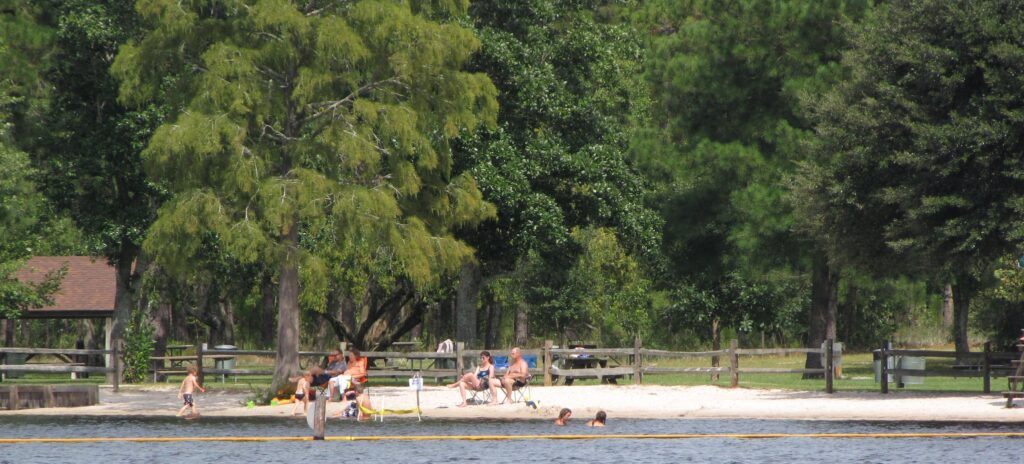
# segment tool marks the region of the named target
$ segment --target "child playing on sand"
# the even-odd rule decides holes
[[[308,406],[310,398],[306,393],[310,390],[310,384],[312,377],[311,373],[307,372],[302,376],[296,378],[297,382],[295,392],[295,401],[293,404],[292,415],[295,415],[296,408],[299,402],[303,402],[303,415],[307,415]]]
[[[197,410],[194,403],[193,395],[194,389],[198,388],[201,392],[205,392],[205,389],[199,385],[197,377],[197,371],[195,366],[189,366],[187,369],[188,374],[183,381],[179,390],[178,398],[183,399],[184,404],[176,416],[182,416],[186,409],[191,408],[191,417],[198,416]]]

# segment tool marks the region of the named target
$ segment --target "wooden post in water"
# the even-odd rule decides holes
[[[551,373],[552,363],[552,357],[551,350],[553,346],[553,340],[545,340],[544,344],[543,353],[544,386],[552,386],[552,377]]]
[[[825,360],[825,371],[826,393],[831,394],[833,393],[834,359],[833,354],[834,340],[830,338],[824,342]]]
[[[322,395],[317,395],[314,406],[313,440],[323,440],[325,433],[326,406],[327,402],[327,395],[320,394]]]
[[[734,388],[738,387],[739,379],[739,375],[738,368],[739,370],[738,351],[738,340],[732,339],[730,342],[730,347],[729,351],[730,357],[730,387]]]
[[[639,386],[642,382],[642,344],[640,336],[636,335],[634,342],[634,360],[633,364],[634,376],[634,383]]]
[[[464,363],[463,354],[465,343],[460,341],[461,342],[456,342],[455,350],[456,360],[456,372],[455,376],[457,380],[463,373],[464,371]]]
[[[991,393],[991,374],[990,370],[991,362],[991,342],[986,342],[984,345],[983,368],[983,387],[984,393]]]
[[[882,394],[888,394],[889,392],[888,378],[889,374],[888,365],[888,346],[891,346],[887,340],[883,345],[882,349],[879,351],[880,365],[880,386]]]

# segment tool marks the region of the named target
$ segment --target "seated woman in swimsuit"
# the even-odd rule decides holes
[[[457,382],[447,385],[450,388],[459,388],[462,401],[458,406],[463,407],[467,405],[466,400],[466,390],[481,391],[486,388],[490,389],[491,395],[491,404],[497,404],[497,389],[499,382],[495,376],[493,359],[488,351],[481,351],[481,364],[474,372],[465,374]]]
[[[363,388],[367,380],[367,367],[368,362],[367,358],[361,356],[360,350],[354,348],[350,348],[348,355],[347,367],[343,374],[351,377],[351,385],[342,395],[343,400],[351,400],[356,399],[359,394],[363,392]]]

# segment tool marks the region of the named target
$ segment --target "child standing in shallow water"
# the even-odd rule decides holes
[[[195,366],[189,366],[187,370],[188,374],[183,381],[178,394],[178,399],[183,399],[184,404],[176,416],[182,416],[186,409],[191,408],[191,416],[196,416],[198,415],[193,396],[194,389],[198,388],[201,392],[205,392],[205,389],[199,385],[197,377],[197,371]]]

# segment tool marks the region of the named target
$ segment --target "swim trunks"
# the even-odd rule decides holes
[[[184,405],[189,406],[194,406],[193,394],[183,394]]]
[[[296,401],[302,401],[305,395],[304,393],[296,393],[295,396]]]
[[[520,388],[526,385],[526,381],[521,379],[516,379],[513,384],[513,388],[516,389]]]

